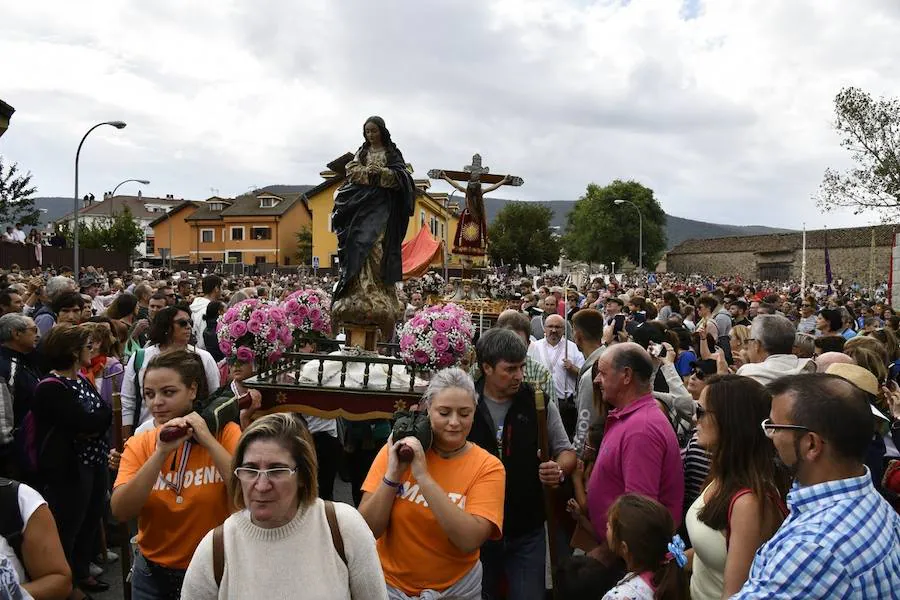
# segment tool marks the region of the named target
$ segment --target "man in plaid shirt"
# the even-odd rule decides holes
[[[863,462],[874,432],[871,412],[865,394],[849,382],[833,375],[801,374],[781,378],[768,385],[773,397],[770,417],[761,425],[775,446],[780,459],[795,475],[795,484],[786,499],[791,513],[777,532],[757,553],[747,582],[735,598],[745,599],[776,598],[869,599],[900,598],[900,517],[874,488],[869,470]]]

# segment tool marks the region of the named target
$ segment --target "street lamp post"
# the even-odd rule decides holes
[[[639,207],[633,202],[628,200],[619,199],[614,200],[614,204],[619,205],[624,204],[628,204],[635,208],[639,216],[639,271],[642,271],[643,267],[642,262],[643,257],[642,242],[642,215]]]
[[[83,144],[88,135],[97,128],[104,125],[110,125],[118,129],[126,128],[126,123],[122,121],[109,121],[96,124],[87,131],[80,142],[76,153],[75,166],[75,188],[73,202],[74,211],[73,216],[74,230],[73,234],[74,262],[73,267],[76,280],[78,279],[80,273],[79,256],[79,215],[79,192],[78,188],[79,178],[79,166],[80,152]]]
[[[143,179],[126,179],[118,184],[114,187],[111,194],[109,198],[111,200],[115,195],[118,188],[122,185],[129,182],[135,182],[139,183],[143,185],[149,185],[151,181]],[[110,201],[110,218],[114,217],[112,204]]]

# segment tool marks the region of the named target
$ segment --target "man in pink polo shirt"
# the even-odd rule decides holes
[[[668,508],[676,524],[680,524],[684,489],[683,469],[678,442],[673,428],[652,395],[653,362],[647,351],[637,344],[629,342],[610,346],[597,361],[598,373],[595,382],[602,386],[604,401],[611,406],[607,417],[604,435],[587,489],[589,516],[600,540],[606,540],[607,511],[617,498],[626,493],[638,493],[657,500]],[[612,554],[602,551],[595,557],[610,566],[613,560]]]

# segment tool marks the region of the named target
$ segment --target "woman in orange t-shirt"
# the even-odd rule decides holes
[[[467,440],[473,422],[477,397],[471,377],[461,369],[451,367],[435,374],[424,396],[433,434],[432,447],[425,452],[416,437],[388,441],[376,458],[362,488],[365,492],[359,509],[377,539],[377,547],[391,600],[415,599],[430,591],[462,600],[480,600],[482,576],[479,549],[486,540],[501,538],[505,488],[505,471],[499,459]],[[404,443],[414,450],[412,463],[402,463],[397,452]]]
[[[192,410],[195,399],[206,397],[206,376],[202,362],[196,354],[186,351],[174,351],[153,357],[144,374],[144,397],[159,427],[137,434],[128,440],[123,451],[111,503],[112,512],[120,522],[138,517],[137,543],[140,551],[136,557],[132,574],[132,599],[139,600],[179,598],[186,569],[197,546],[207,532],[224,522],[231,512],[227,488],[231,473],[231,459],[241,434],[239,426],[230,422],[215,434],[210,432],[203,418]],[[173,441],[162,441],[159,436],[165,425],[185,428],[185,433]]]

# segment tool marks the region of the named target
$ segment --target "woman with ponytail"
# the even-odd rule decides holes
[[[687,577],[683,569],[687,561],[682,540],[676,534],[673,538],[675,525],[670,513],[662,504],[648,497],[637,494],[625,494],[617,499],[608,511],[607,532],[607,542],[611,551],[625,562],[628,573],[617,585],[603,596],[603,600],[687,600],[689,596],[687,586]]]
[[[205,420],[195,410],[195,406],[202,404],[208,394],[206,375],[202,360],[196,353],[185,350],[173,350],[154,357],[147,366],[143,381],[144,397],[157,427],[135,434],[125,445],[111,501],[112,513],[120,522],[138,518],[137,554],[132,571],[132,599],[139,600],[178,598],[185,572],[201,539],[230,515],[232,508],[227,489],[232,473],[231,461],[241,434],[240,426],[228,421],[219,431],[211,431]]]

